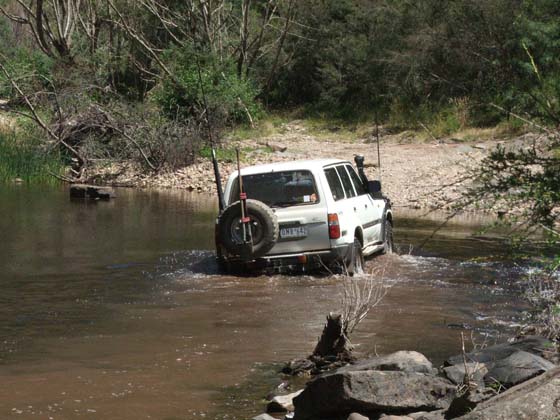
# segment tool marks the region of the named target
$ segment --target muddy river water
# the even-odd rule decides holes
[[[341,279],[335,276],[264,276],[243,278],[219,275],[213,259],[213,224],[216,212],[215,198],[178,191],[147,191],[121,190],[112,202],[70,202],[66,189],[1,188],[0,197],[0,419],[248,419],[264,410],[263,397],[282,381],[277,370],[287,360],[308,355],[315,344],[326,315],[340,307]],[[384,278],[389,291],[382,303],[372,311],[351,338],[360,354],[383,353],[404,349],[421,351],[436,363],[459,351],[461,330],[479,340],[504,340],[524,307],[516,286],[523,270],[500,258],[489,261],[484,258],[502,252],[500,242],[471,236],[485,221],[474,217],[456,219],[437,234],[423,249],[414,249],[441,221],[441,215],[423,216],[397,208],[395,239],[402,253],[367,260],[367,268],[386,267]]]

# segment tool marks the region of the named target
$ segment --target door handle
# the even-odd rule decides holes
[[[354,209],[355,213],[357,210],[355,206]]]
[[[368,205],[366,203],[365,206],[366,210],[368,207]]]

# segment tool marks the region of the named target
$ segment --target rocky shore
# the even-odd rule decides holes
[[[231,148],[238,147],[243,150],[243,166],[287,161],[323,158],[340,158],[352,161],[356,154],[364,155],[366,160],[366,172],[371,180],[381,176],[384,191],[391,199],[395,206],[421,209],[448,208],[459,196],[464,187],[461,177],[477,165],[490,150],[500,143],[518,147],[531,143],[535,136],[530,134],[508,141],[495,139],[476,141],[464,141],[452,138],[427,141],[420,141],[408,132],[397,134],[381,133],[381,171],[377,166],[377,148],[373,131],[364,137],[349,141],[342,140],[333,133],[332,137],[310,133],[302,121],[293,121],[282,127],[282,132],[262,138],[239,141],[227,140],[227,146]],[[162,171],[158,173],[150,173],[129,163],[116,163],[92,168],[87,175],[88,180],[110,185],[151,188],[177,188],[212,194],[215,190],[213,169],[210,160],[199,159],[195,164],[175,171]],[[220,168],[224,181],[236,168],[235,162],[221,160]]]
[[[478,420],[513,419],[552,420],[560,419],[560,369],[553,344],[544,338],[536,336],[528,336],[508,343],[493,346],[448,358],[442,367],[437,368],[422,354],[412,351],[403,351],[358,361],[314,377],[303,389],[293,393],[272,398],[267,407],[269,413],[256,416],[253,420],[289,419],[304,420],[439,420],[447,419]]]

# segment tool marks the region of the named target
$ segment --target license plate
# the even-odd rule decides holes
[[[293,238],[300,238],[305,237],[309,234],[308,233],[307,227],[303,226],[298,226],[294,227],[289,227],[281,228],[280,231],[280,237],[284,239]]]

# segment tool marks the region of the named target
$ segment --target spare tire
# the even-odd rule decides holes
[[[240,202],[238,201],[228,206],[220,216],[218,222],[218,231],[221,244],[230,255],[243,258],[257,258],[264,255],[273,248],[278,239],[279,233],[279,227],[277,218],[272,209],[262,202],[257,200],[247,199],[246,201],[247,215],[250,219],[249,225],[251,228],[252,242],[252,249],[248,250],[247,245],[243,243]]]

